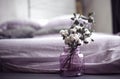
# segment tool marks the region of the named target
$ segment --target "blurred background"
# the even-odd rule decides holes
[[[94,28],[96,32],[109,33],[107,34],[118,33],[120,30],[119,14],[120,10],[119,7],[120,1],[118,0],[0,0],[0,23],[1,23],[5,21],[17,19],[26,19],[39,20],[43,21],[52,19],[53,18],[65,15],[70,15],[74,13],[78,13],[82,14],[86,16],[89,12],[95,12],[95,16],[94,14],[96,25],[95,24]]]

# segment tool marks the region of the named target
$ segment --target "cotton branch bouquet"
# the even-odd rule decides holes
[[[73,15],[75,16],[70,19],[74,22],[73,23],[69,29],[65,29],[60,31],[60,33],[62,36],[65,43],[65,44],[69,46],[71,50],[75,50],[77,47],[81,45],[91,43],[89,42],[94,41],[90,36],[92,35],[92,31],[91,27],[94,23],[94,18],[92,17],[93,13],[94,12],[90,13],[89,12],[88,17],[86,17],[82,15],[78,15],[74,13]]]
[[[82,56],[80,57],[80,54],[78,50],[75,50],[79,47],[77,46],[81,46],[81,45],[90,43],[91,41],[95,41],[90,37],[92,34],[92,29],[91,27],[94,23],[94,18],[92,17],[93,13],[89,13],[88,17],[82,16],[84,15],[79,15],[74,13],[73,15],[75,16],[70,19],[74,22],[73,23],[69,29],[65,29],[60,31],[60,35],[61,34],[66,45],[68,46],[67,51],[70,54],[66,54],[60,55],[60,61],[61,65],[60,66],[61,74],[68,75],[66,76],[71,76],[80,75],[82,71],[81,70],[82,68],[83,54],[81,54]]]

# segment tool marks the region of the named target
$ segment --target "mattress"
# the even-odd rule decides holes
[[[59,73],[59,59],[60,53],[62,53],[63,52],[64,42],[61,37],[60,34],[49,34],[47,35],[43,35],[32,38],[16,39],[1,39],[0,42],[0,53],[1,71],[6,72],[24,72],[41,73]],[[91,44],[84,45],[80,47],[81,53],[83,53],[85,62],[84,63],[85,67],[84,69],[84,73],[91,74],[103,74],[116,73],[120,73],[120,48],[120,37],[118,36],[105,34],[99,33],[93,33],[92,38],[96,41],[89,43]]]

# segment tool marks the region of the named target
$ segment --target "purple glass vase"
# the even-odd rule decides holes
[[[79,48],[74,49],[71,53],[70,50],[72,50],[68,47],[65,47],[64,50],[64,51],[65,52],[61,53],[60,58],[60,74],[63,76],[79,76],[83,74],[84,60],[82,52],[81,54]]]

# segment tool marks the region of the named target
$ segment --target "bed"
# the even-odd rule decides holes
[[[62,51],[63,53],[63,47],[65,46],[63,41],[62,38],[58,32],[59,31],[57,26],[69,26],[71,23],[71,22],[68,18],[57,18],[53,19],[43,26],[36,24],[34,26],[32,22],[32,27],[41,27],[36,29],[38,30],[39,29],[40,30],[39,34],[34,33],[36,35],[31,38],[20,38],[0,39],[0,71],[3,72],[21,72],[40,73],[59,73],[60,69],[59,68],[59,56]],[[84,63],[84,73],[87,74],[110,74],[114,73],[115,74],[119,74],[120,72],[120,36],[94,32],[92,36],[92,37],[95,41],[87,45],[84,45],[80,47],[81,53],[83,53],[85,62]],[[12,22],[7,22],[8,24],[4,26],[8,27],[8,25],[9,23],[13,23],[12,26],[17,22],[12,21]],[[26,23],[27,22],[23,22],[22,25],[26,24]],[[20,25],[22,23],[17,23],[17,25]],[[30,24],[31,27],[31,22],[26,25]],[[1,29],[7,29],[5,28],[1,27],[3,28]],[[58,28],[60,29],[62,27]],[[54,33],[53,31],[54,28]],[[42,29],[42,33],[41,31]]]

